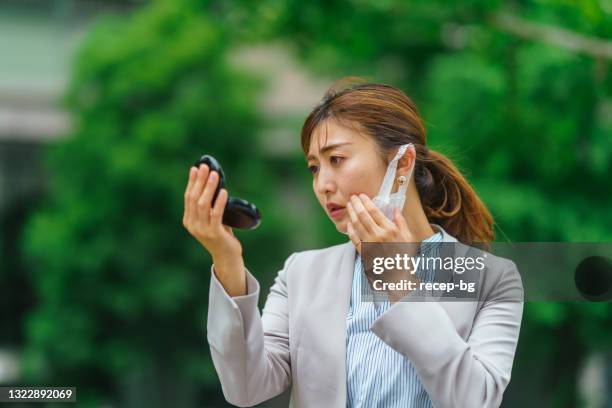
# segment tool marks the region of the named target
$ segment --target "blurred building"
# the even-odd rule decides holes
[[[66,135],[70,127],[69,117],[62,107],[61,99],[69,77],[73,55],[91,19],[101,12],[116,10],[116,6],[110,7],[104,2],[60,1],[40,1],[26,0],[10,1],[0,0],[0,291],[0,383],[7,383],[15,380],[19,375],[18,354],[17,350],[23,339],[23,322],[25,313],[35,300],[26,279],[27,273],[19,248],[25,220],[32,209],[44,195],[47,176],[44,171],[42,154],[47,145]]]

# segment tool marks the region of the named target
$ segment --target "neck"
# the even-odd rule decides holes
[[[409,229],[415,237],[415,241],[420,242],[434,235],[436,231],[431,226],[425,214],[418,194],[415,187],[414,189],[409,189],[403,211],[403,214]]]

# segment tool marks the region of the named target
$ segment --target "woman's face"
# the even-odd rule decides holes
[[[308,156],[308,166],[313,176],[313,190],[319,202],[326,213],[335,224],[338,231],[346,234],[349,217],[346,207],[351,195],[363,193],[372,198],[377,195],[386,171],[387,166],[380,156],[379,151],[374,141],[369,137],[359,133],[354,129],[339,124],[333,120],[327,120],[318,126],[312,134]]]

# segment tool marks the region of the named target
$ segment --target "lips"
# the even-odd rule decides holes
[[[345,208],[345,207],[339,205],[334,203],[328,203],[326,206],[327,209],[330,213],[337,210]]]
[[[345,207],[339,205],[334,203],[327,203],[326,207],[330,216],[334,219],[338,219],[342,217],[342,213],[345,208]]]

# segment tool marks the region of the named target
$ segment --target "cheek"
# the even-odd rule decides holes
[[[352,166],[347,166],[343,175],[343,180],[342,187],[341,187],[347,198],[354,194],[364,193],[372,198],[377,195],[384,175],[379,175],[379,170],[367,165],[353,164]]]

